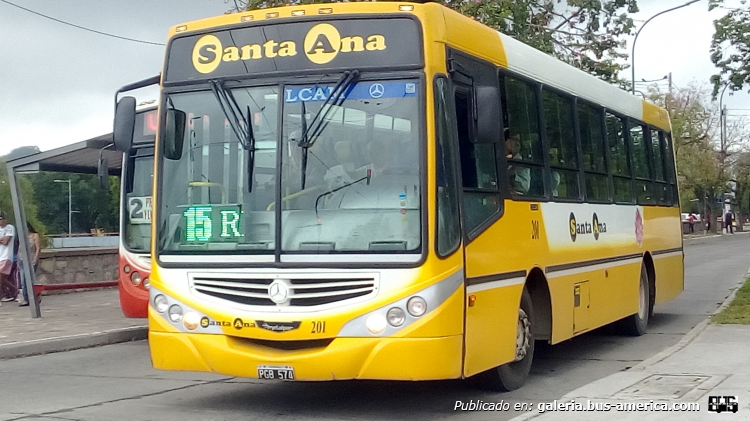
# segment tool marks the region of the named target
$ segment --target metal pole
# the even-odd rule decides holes
[[[72,231],[72,193],[71,180],[67,180],[69,189],[69,238],[71,237]]]
[[[653,19],[658,16],[666,13],[689,5],[697,2],[700,0],[693,0],[686,3],[676,7],[665,10],[653,16],[644,22],[644,23],[638,30],[634,38],[633,43],[631,54],[631,71],[632,91],[633,95],[635,92],[635,76],[634,55],[635,47],[637,40],[638,36],[643,28]]]
[[[720,98],[720,139],[721,153],[724,154],[725,136],[725,110],[723,107],[723,96],[726,90],[730,83],[727,83],[724,87],[721,93]],[[724,164],[724,159],[722,159],[722,171]]]
[[[30,308],[32,318],[41,318],[40,307],[33,289],[34,282],[36,284],[35,274],[33,270],[32,257],[28,252],[28,233],[26,227],[26,218],[20,194],[20,189],[16,180],[15,168],[8,164],[7,169],[15,215],[16,231],[19,241],[19,250],[20,258],[23,262],[24,288],[27,292]]]

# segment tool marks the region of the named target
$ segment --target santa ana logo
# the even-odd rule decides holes
[[[223,45],[220,39],[211,33],[199,38],[193,47],[192,56],[193,67],[202,74],[209,74],[215,71],[222,62],[249,61],[270,58],[279,58],[292,57],[298,55],[298,43],[292,40],[283,40],[265,39],[260,42],[241,45]],[[363,36],[355,35],[342,37],[337,28],[331,24],[322,23],[314,26],[308,31],[304,39],[303,46],[306,57],[313,63],[321,65],[328,63],[335,59],[339,53],[366,52],[386,50],[385,36],[377,34]]]
[[[310,61],[317,64],[325,64],[333,60],[340,53],[385,50],[386,48],[384,35],[369,35],[366,40],[359,36],[352,36],[342,37],[335,26],[327,23],[315,25],[307,34],[304,41],[304,47],[305,53]]]

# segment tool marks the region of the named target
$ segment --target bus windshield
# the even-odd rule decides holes
[[[152,147],[145,154],[136,152],[136,156],[129,159],[126,164],[126,192],[124,196],[126,215],[124,226],[124,239],[123,243],[130,252],[150,253],[151,225],[153,169],[154,160]]]
[[[165,160],[163,164],[158,241],[160,254],[209,254],[236,253],[273,255],[277,249],[283,254],[356,253],[421,253],[420,111],[417,80],[389,80],[385,81],[361,81],[351,84],[343,95],[329,99],[335,83],[243,88],[228,88],[241,111],[249,109],[255,148],[244,149],[211,90],[175,94],[166,99],[167,106],[186,113],[187,119],[182,156],[177,160]]]

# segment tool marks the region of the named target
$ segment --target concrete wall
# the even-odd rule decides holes
[[[52,247],[57,249],[62,248],[98,247],[117,247],[119,244],[119,236],[83,236],[79,237],[58,237],[52,239]]]
[[[118,259],[118,247],[97,247],[95,248],[60,249],[43,249],[40,256],[40,263],[36,273],[37,285],[90,284],[98,284],[117,281]]]

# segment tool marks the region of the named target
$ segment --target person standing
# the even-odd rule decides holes
[[[39,259],[41,248],[41,243],[40,236],[32,225],[27,222],[28,238],[27,246],[28,252],[28,256],[30,256],[32,262],[31,271],[35,272],[39,264]],[[23,299],[19,304],[19,306],[28,306],[29,304],[27,291],[25,282],[22,279],[21,286]],[[24,274],[22,270],[24,262],[21,260],[21,267],[20,267],[22,278]]]
[[[4,212],[0,211],[0,283],[5,291],[6,285],[10,285],[11,281],[10,276],[13,265],[13,248],[15,233],[15,228],[7,222],[6,216]]]
[[[728,234],[733,234],[733,216],[731,212],[732,211],[727,211],[725,217],[725,221],[726,229]]]
[[[694,233],[694,229],[695,221],[696,220],[695,215],[691,212],[688,217],[689,227],[689,231],[690,233]]]

